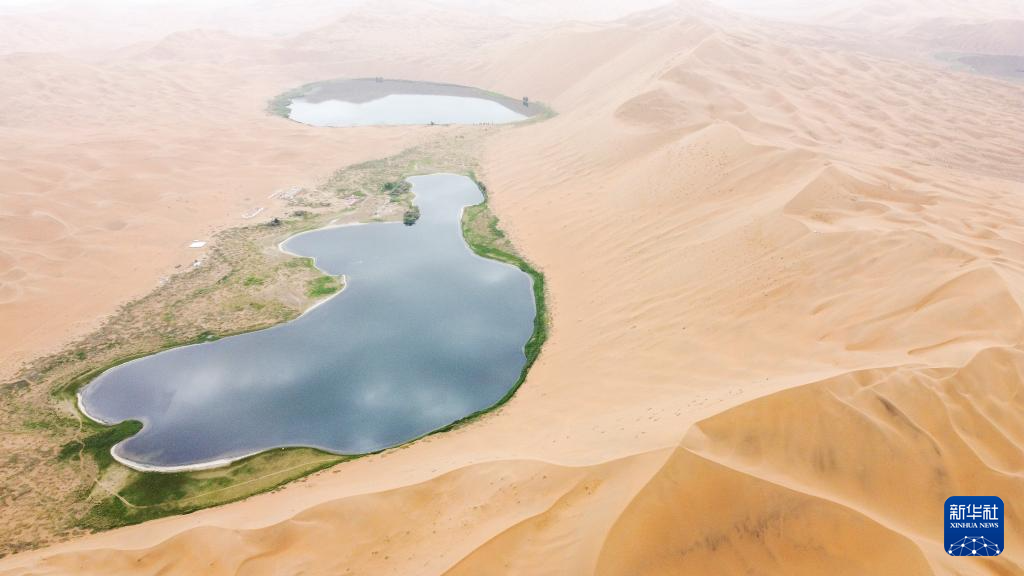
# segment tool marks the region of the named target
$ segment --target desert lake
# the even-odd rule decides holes
[[[160,352],[107,370],[81,391],[80,404],[89,415],[108,424],[131,419],[143,422],[143,431],[115,446],[114,455],[134,467],[161,469],[210,466],[277,447],[306,446],[344,454],[361,454],[401,444],[496,404],[517,383],[526,361],[524,346],[533,332],[536,309],[531,278],[516,267],[475,255],[463,239],[460,222],[463,208],[483,201],[483,195],[471,179],[449,173],[408,178],[422,215],[414,227],[396,223],[376,223],[320,229],[294,236],[281,245],[285,251],[314,258],[317,266],[329,274],[345,276],[345,290],[293,321],[268,329]]]
[[[514,99],[471,87],[449,84],[383,79],[341,79],[310,84],[286,96],[281,103],[286,109],[288,118],[309,125],[324,127],[376,126],[387,125],[505,124],[525,120],[541,111],[537,106],[530,106],[526,101]]]

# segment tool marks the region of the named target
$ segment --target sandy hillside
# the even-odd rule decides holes
[[[426,23],[420,11],[402,11],[398,5],[359,9],[343,20],[316,23],[316,33],[299,37],[251,37],[217,29],[192,28],[119,47],[99,57],[95,52],[0,53],[0,73],[6,79],[0,87],[0,313],[0,378],[8,378],[21,363],[57,348],[95,328],[117,305],[148,292],[163,278],[203,255],[186,247],[193,240],[208,240],[216,230],[251,222],[243,217],[262,207],[259,218],[266,219],[286,209],[283,202],[268,198],[276,191],[297,186],[314,186],[341,167],[394,154],[435,135],[444,128],[395,128],[341,131],[314,129],[265,114],[268,98],[304,83],[339,76],[367,76],[384,72],[396,77],[416,77],[426,57],[421,43],[439,40],[448,21],[442,12]],[[496,40],[509,34],[507,20],[483,21],[478,15],[466,14],[466,26],[478,36],[447,39],[443,51],[462,55],[485,34]],[[353,38],[351,20],[390,26],[409,39],[389,47],[379,34]],[[431,63],[441,71],[466,68],[465,58],[436,58]],[[363,46],[357,50],[338,50],[349,40]]]
[[[101,534],[0,560],[4,574],[911,574],[1011,574],[1024,572],[1024,535],[1014,526],[1024,495],[1024,180],[1024,86],[834,49],[816,49],[816,29],[742,19],[706,5],[683,4],[639,14],[611,23],[522,26],[449,63],[403,52],[395,69],[534,95],[561,112],[551,121],[502,132],[488,142],[482,165],[496,211],[518,247],[547,274],[553,317],[551,338],[523,388],[504,409],[473,424],[388,453],[346,463],[280,490],[227,506]],[[96,295],[51,321],[73,326],[138,290],[183,255],[180,243],[232,218],[251,191],[222,170],[245,160],[255,182],[314,174],[330,161],[400,145],[401,131],[365,131],[377,148],[264,118],[245,78],[202,77],[199,63],[179,62],[173,84],[149,92],[184,90],[199,100],[226,89],[251,105],[236,108],[222,103],[204,122],[226,125],[215,149],[182,110],[170,158],[142,151],[163,133],[157,128],[134,132],[135,146],[107,144],[108,132],[91,123],[68,145],[43,138],[36,119],[4,128],[38,138],[32,155],[6,137],[2,179],[42,187],[23,201],[1,233],[39,234],[27,219],[51,216],[54,242],[19,239],[29,249],[7,256],[12,271],[46,245],[56,269],[24,276],[6,313],[3,338],[12,338],[7,317],[28,325],[38,314],[29,297],[45,289],[38,306],[82,293],[80,274],[97,282]],[[1010,519],[1004,556],[970,564],[942,550],[942,503],[957,493],[1001,495]],[[164,187],[148,205],[105,181],[126,148],[134,149],[145,178]],[[74,195],[48,209],[46,191],[81,179],[85,198],[107,198],[128,225],[104,233],[100,213]],[[138,221],[146,218],[146,259],[112,242]],[[310,50],[325,50],[346,40],[327,29],[300,41]],[[108,273],[137,257],[133,281],[99,282]],[[162,97],[161,122],[173,123],[176,98]],[[64,78],[78,66],[56,59],[45,66]],[[99,90],[94,70],[80,70],[83,88]],[[92,245],[75,235],[91,218]],[[91,160],[74,148],[76,141],[100,152]],[[182,230],[182,219],[199,212],[195,229]],[[208,149],[229,150],[233,161],[210,156]],[[176,191],[184,196],[179,204],[159,200]],[[53,327],[35,346],[53,341]],[[82,110],[63,111],[66,124]]]

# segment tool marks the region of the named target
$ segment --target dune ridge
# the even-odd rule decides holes
[[[528,92],[553,105],[560,115],[543,123],[497,132],[487,142],[481,169],[493,207],[516,246],[545,272],[553,321],[549,341],[518,395],[497,412],[470,425],[385,453],[345,463],[274,492],[223,507],[95,535],[0,560],[0,573],[411,574],[749,574],[1010,574],[1024,571],[1021,532],[1008,529],[1005,556],[969,565],[942,552],[941,506],[947,496],[961,493],[1001,495],[1009,518],[1019,517],[1024,447],[1024,295],[1023,118],[1019,112],[1024,86],[844,50],[814,48],[815,30],[741,19],[698,3],[681,3],[610,23],[561,25],[514,34],[484,48],[471,69],[444,79]]]

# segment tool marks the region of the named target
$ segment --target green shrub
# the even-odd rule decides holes
[[[329,295],[337,292],[340,288],[340,284],[336,278],[329,276],[323,276],[309,281],[309,287],[307,294],[313,298],[317,298]]]
[[[403,217],[403,221],[406,226],[412,226],[417,222],[421,215],[420,210],[418,206],[414,206],[407,210],[406,210]]]
[[[411,185],[405,180],[400,180],[383,183],[382,190],[389,195],[389,198],[393,201],[397,201],[411,189]]]

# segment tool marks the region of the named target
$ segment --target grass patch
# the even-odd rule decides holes
[[[142,428],[142,423],[134,420],[130,420],[110,426],[99,425],[89,421],[84,421],[83,432],[87,431],[92,432],[83,438],[71,441],[63,445],[58,454],[58,459],[65,461],[79,459],[86,455],[91,456],[101,472],[115,462],[110,452],[111,448],[119,442],[139,432]]]
[[[78,420],[69,416],[64,414],[42,413],[36,412],[31,419],[23,420],[21,424],[26,430],[41,431],[55,437],[62,437],[67,430],[76,429],[78,426]]]
[[[266,109],[269,114],[285,118],[289,118],[290,110],[289,105],[293,99],[300,98],[307,94],[316,84],[310,83],[290,90],[276,96],[269,101]]]
[[[286,267],[293,268],[302,268],[315,269],[315,264],[313,258],[307,257],[297,257],[289,260],[284,264]]]
[[[275,489],[289,482],[344,461],[350,458],[308,448],[285,448],[266,452],[237,461],[230,466],[209,470],[168,473],[143,473],[132,471],[119,493],[124,500],[113,497],[106,498],[93,506],[81,520],[79,526],[94,530],[102,530],[138,523],[165,516],[188,513],[212,506],[225,504]]]
[[[338,292],[341,288],[341,284],[339,280],[332,276],[321,276],[310,281],[308,285],[307,295],[312,298],[318,298],[330,295]]]
[[[411,185],[407,180],[401,180],[385,182],[382,186],[382,191],[387,194],[392,201],[398,201],[400,200],[411,191]]]
[[[415,224],[421,216],[420,210],[418,206],[413,206],[404,212],[403,219],[403,223],[407,226],[411,226]]]

